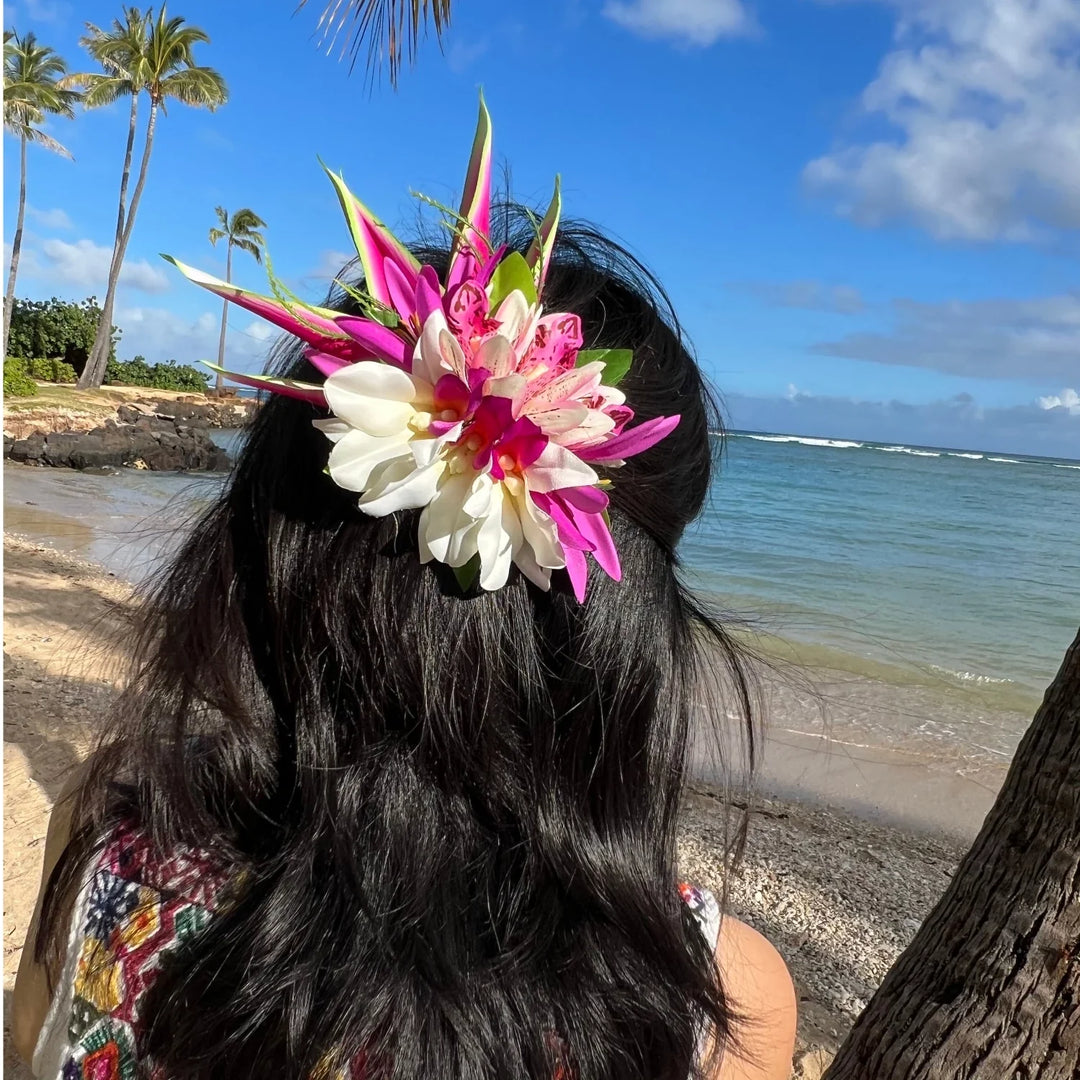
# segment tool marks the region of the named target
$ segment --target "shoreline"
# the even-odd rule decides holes
[[[1002,710],[993,716],[981,708],[978,691],[913,678],[896,682],[900,670],[852,663],[850,658],[760,633],[751,634],[735,629],[737,640],[746,645],[759,686],[760,711],[766,718],[763,754],[756,775],[757,790],[785,801],[801,802],[928,834],[943,833],[970,844],[1004,779],[1012,751],[1035,708]],[[139,582],[185,531],[201,503],[216,494],[223,477],[119,472],[106,478],[60,469],[42,470],[14,463],[5,464],[5,524],[7,533],[103,567],[119,581]],[[693,775],[704,784],[724,784],[728,777],[699,746]],[[957,727],[953,740],[918,733],[920,729],[972,715],[979,717],[978,726]],[[101,481],[107,482],[109,505],[90,520],[85,515],[87,504],[101,505]],[[739,737],[735,730],[725,732],[726,750],[736,751]],[[962,735],[978,734],[981,745]]]
[[[698,780],[690,784],[680,828],[679,855],[683,876],[728,897],[729,911],[767,935],[786,959],[800,996],[799,1055],[806,1060],[797,1075],[812,1076],[813,1061],[827,1060],[872,992],[945,887],[967,844],[940,832],[901,828],[805,800],[780,799],[766,794],[767,782],[744,804],[726,801],[723,788]],[[96,723],[115,691],[119,656],[110,643],[122,635],[130,617],[131,587],[103,568],[40,542],[5,534],[5,891],[5,990],[10,990],[22,948],[27,915],[37,889],[41,850],[49,809],[69,769],[86,754]],[[745,812],[749,830],[744,858],[734,873],[726,874],[726,840]],[[16,1070],[5,1041],[5,1064],[13,1077],[30,1075]]]

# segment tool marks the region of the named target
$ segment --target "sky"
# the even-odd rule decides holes
[[[220,303],[180,278],[158,252],[224,277],[224,251],[207,242],[216,206],[251,208],[264,219],[274,271],[307,299],[319,301],[350,254],[350,238],[318,159],[339,170],[366,205],[407,235],[421,213],[411,190],[457,205],[482,88],[493,116],[496,160],[517,198],[543,209],[559,172],[566,215],[595,222],[634,251],[661,279],[734,428],[1080,458],[1080,4],[1073,0],[756,0],[458,0],[441,48],[430,38],[393,91],[385,77],[372,83],[319,39],[320,0],[183,0],[168,8],[210,34],[195,55],[226,77],[231,99],[213,114],[174,103],[160,122],[116,304],[121,356],[187,362],[216,358]],[[32,298],[102,296],[111,249],[127,115],[123,103],[48,124],[75,160],[29,149],[27,219],[17,293]],[[120,13],[120,3],[19,0],[4,4],[5,27],[34,32],[79,71],[95,69],[77,43],[87,21],[105,26]],[[268,325],[233,311],[226,364],[258,371],[275,334]],[[4,135],[4,262],[14,228],[18,186],[17,141]],[[266,292],[265,271],[238,254],[233,280]]]

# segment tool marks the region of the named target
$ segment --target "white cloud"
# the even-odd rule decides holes
[[[28,205],[26,209],[29,216],[42,227],[53,229],[69,229],[74,226],[66,211],[61,208],[57,208],[45,210]]]
[[[173,360],[180,364],[196,365],[205,360],[216,362],[220,329],[220,310],[214,312],[206,311],[194,318],[183,317],[167,309],[133,306],[117,309],[113,322],[123,331],[117,354],[124,360],[140,354],[151,363]],[[261,369],[267,356],[269,343],[278,333],[270,327],[266,335],[250,333],[255,325],[266,326],[261,322],[250,327],[230,327],[227,338],[225,364],[233,370],[254,371]]]
[[[1073,378],[1080,367],[1080,292],[1030,299],[991,299],[963,302],[925,303],[902,299],[893,303],[894,325],[886,332],[855,332],[833,341],[814,344],[813,353],[898,365],[925,368],[945,373],[978,377],[1056,380]]]
[[[856,288],[846,285],[834,285],[814,280],[800,280],[784,282],[732,282],[728,287],[741,291],[749,292],[770,306],[817,310],[845,314],[854,314],[863,310],[865,305],[860,293]]]
[[[490,44],[487,40],[482,39],[468,42],[457,40],[452,41],[446,50],[446,62],[451,71],[457,74],[462,74],[489,50]]]
[[[938,237],[979,241],[1038,239],[1050,228],[1080,228],[1080,109],[1080,4],[1071,0],[889,0],[899,9],[894,47],[860,97],[866,115],[889,122],[895,135],[843,146],[807,164],[803,177],[811,191],[833,198],[839,211],[865,224],[876,225],[892,220],[909,220]]]
[[[75,286],[102,294],[106,286],[112,250],[85,238],[72,243],[56,238],[43,240],[38,249],[25,250],[23,254],[26,275],[59,286]],[[148,293],[162,293],[170,289],[170,281],[164,271],[143,260],[127,260],[121,272],[120,284]]]
[[[896,400],[864,401],[849,397],[812,394],[789,386],[785,396],[755,397],[733,393],[724,396],[732,428],[780,432],[798,435],[927,446],[1069,458],[1080,458],[1080,408],[1073,415],[1061,408],[1046,409],[1037,402],[1005,407],[982,407],[971,394],[958,394],[951,398],[919,404]]]
[[[1038,398],[1038,405],[1045,410],[1061,409],[1073,416],[1080,416],[1080,393],[1074,388],[1065,388],[1057,395],[1051,395]]]
[[[318,265],[303,276],[305,280],[328,284],[341,275],[343,269],[358,258],[355,253],[347,253],[335,250],[325,250],[320,255]]]
[[[724,36],[746,35],[755,31],[756,22],[740,0],[606,0],[602,10],[606,17],[633,32],[648,38],[669,38],[686,45],[708,47]]]

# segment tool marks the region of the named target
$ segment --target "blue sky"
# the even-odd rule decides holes
[[[220,307],[157,259],[162,251],[221,275],[224,255],[206,241],[215,205],[251,207],[264,218],[275,271],[311,299],[319,299],[348,252],[348,235],[316,155],[343,173],[366,204],[407,232],[417,216],[410,188],[451,203],[459,193],[481,84],[493,115],[497,158],[511,169],[515,196],[545,206],[555,172],[562,173],[566,213],[598,222],[639,254],[664,282],[735,427],[1080,457],[1080,114],[1080,5],[1054,0],[551,0],[541,4],[459,0],[442,52],[430,40],[395,92],[320,50],[316,24],[323,0],[294,13],[294,0],[184,0],[169,7],[211,34],[198,59],[221,70],[230,87],[230,104],[213,114],[173,104],[159,127],[119,297],[120,355],[188,361],[215,356]],[[28,215],[18,292],[31,297],[101,295],[110,251],[127,110],[120,105],[50,125],[75,161],[30,149]],[[93,69],[77,42],[85,21],[106,24],[120,12],[117,3],[20,0],[5,5],[5,26],[34,31],[76,70]],[[246,315],[233,314],[228,363],[255,371],[265,356],[270,332]],[[5,136],[4,237],[13,232],[18,178],[17,143]],[[248,287],[264,289],[264,272],[241,256],[233,277]]]

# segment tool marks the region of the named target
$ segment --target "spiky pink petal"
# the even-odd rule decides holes
[[[605,464],[619,462],[643,452],[659,442],[674,430],[681,418],[679,414],[654,418],[604,442],[594,445],[569,449],[581,460],[598,464]]]
[[[341,316],[336,320],[336,325],[371,356],[384,360],[406,370],[410,370],[409,354],[410,350],[407,342],[392,330],[372,320],[357,316]]]

